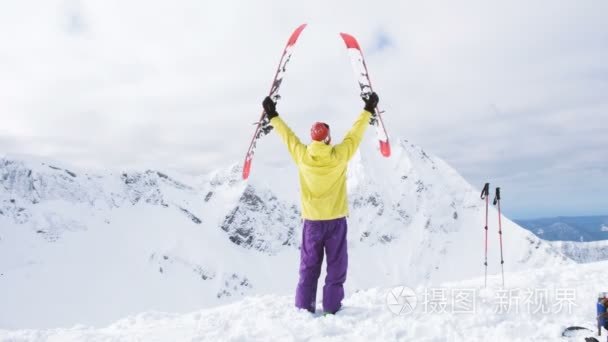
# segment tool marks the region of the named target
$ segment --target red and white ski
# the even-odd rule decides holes
[[[351,63],[361,91],[361,97],[366,98],[373,92],[372,86],[367,67],[363,55],[362,51],[356,39],[352,35],[345,33],[339,33],[346,45],[351,61]],[[385,157],[389,157],[391,152],[388,135],[381,116],[383,112],[377,107],[375,118],[373,118],[371,124],[375,126],[380,146],[380,152]]]
[[[286,67],[292,55],[294,46],[299,36],[306,26],[306,24],[302,24],[293,31],[284,49],[269,92],[269,96],[276,102],[280,98],[279,91],[284,76],[286,71]],[[272,128],[269,124],[266,114],[262,111],[260,119],[256,124],[256,129],[245,158],[242,175],[243,179],[247,179],[250,173],[251,165],[258,139],[263,136],[269,133]]]

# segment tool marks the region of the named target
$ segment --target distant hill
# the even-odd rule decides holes
[[[608,240],[608,216],[579,216],[575,217],[559,217],[545,218],[526,220],[514,220],[516,223],[532,232],[542,239],[553,241],[591,241]]]

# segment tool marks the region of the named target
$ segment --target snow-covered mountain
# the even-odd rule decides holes
[[[522,220],[515,220],[516,223],[531,231],[541,238],[546,240],[555,241],[596,241],[608,239],[608,216],[578,216],[574,217],[557,217]]]
[[[82,170],[43,159],[6,156],[0,159],[0,325],[8,328],[65,326],[77,323],[105,325],[118,317],[151,310],[182,312],[219,305],[252,294],[291,295],[297,282],[301,228],[295,168],[271,169],[258,160],[250,182],[241,181],[239,166],[233,166],[199,177],[171,174],[158,170],[118,172]],[[349,274],[345,289],[349,294],[361,289],[399,284],[413,286],[466,279],[483,274],[484,207],[478,191],[444,162],[405,140],[394,140],[391,159],[382,158],[369,140],[350,164],[348,189],[350,194],[349,239]],[[559,250],[503,217],[506,271],[571,263]],[[500,272],[497,227],[490,223],[489,270],[490,274]],[[492,208],[490,214],[493,221],[497,221],[497,212]]]
[[[550,243],[562,252],[567,257],[579,263],[588,263],[605,260],[608,260],[608,241],[604,240],[604,241],[579,242],[567,241],[555,241]]]

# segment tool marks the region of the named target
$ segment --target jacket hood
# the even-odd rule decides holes
[[[326,144],[324,142],[316,141],[312,141],[307,147],[307,151],[310,156],[317,158],[329,157],[334,146]]]

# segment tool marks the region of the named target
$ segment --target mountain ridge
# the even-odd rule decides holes
[[[48,161],[18,160],[2,157],[0,161],[0,271],[0,299],[11,312],[11,316],[0,316],[0,323],[11,327],[64,325],[70,322],[97,324],[110,322],[117,317],[152,310],[184,312],[231,302],[252,294],[292,294],[297,278],[301,226],[296,168],[270,169],[260,161],[248,183],[241,180],[239,166],[235,164],[199,177],[170,174],[161,170],[96,173]],[[407,141],[394,139],[393,156],[387,160],[380,156],[374,143],[364,143],[351,162],[348,175],[349,207],[349,275],[346,285],[346,292],[388,284],[430,284],[473,277],[483,273],[483,209],[478,190],[472,187],[449,165]],[[506,271],[571,263],[559,249],[539,239],[503,217]],[[500,272],[497,227],[490,228],[489,274]],[[71,309],[59,311],[68,302]]]
[[[532,232],[541,238],[551,241],[583,241],[587,242],[592,241],[608,240],[608,215],[591,215],[589,216],[562,216],[533,219],[516,219],[515,222]]]

